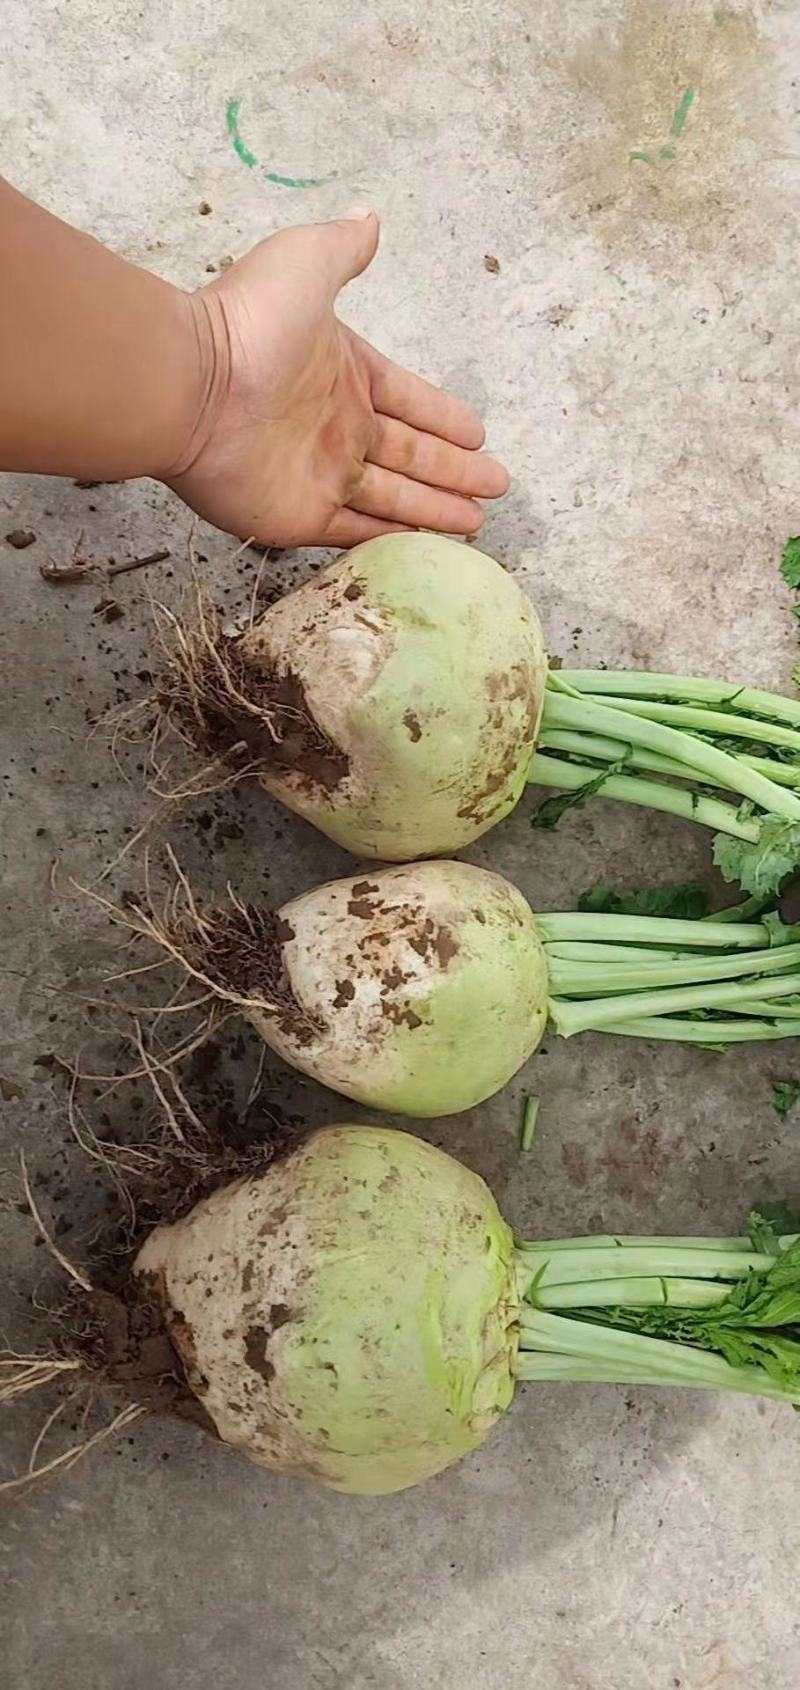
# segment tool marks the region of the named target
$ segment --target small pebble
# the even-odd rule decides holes
[[[15,549],[21,550],[26,548],[36,541],[36,534],[31,530],[18,529],[10,532],[5,536],[7,543]]]

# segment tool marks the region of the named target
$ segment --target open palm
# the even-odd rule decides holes
[[[388,530],[419,527],[459,534],[476,533],[485,516],[476,499],[497,497],[508,489],[508,476],[500,464],[480,452],[484,428],[469,408],[391,362],[340,322],[334,310],[340,288],[369,265],[378,244],[378,222],[374,214],[355,215],[326,224],[287,229],[269,238],[193,298],[201,344],[210,348],[206,410],[192,462],[170,478],[170,484],[199,514],[232,533],[277,545],[353,545]]]

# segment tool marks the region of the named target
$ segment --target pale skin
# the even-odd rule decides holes
[[[149,475],[166,483],[200,516],[238,537],[281,546],[348,546],[400,528],[422,528],[460,535],[477,534],[486,514],[478,501],[500,497],[510,485],[504,467],[482,451],[484,428],[470,408],[389,360],[345,326],[336,314],[339,291],[369,266],[378,245],[378,216],[363,207],[331,222],[280,230],[196,293],[186,292],[129,263],[43,210],[0,178],[0,469],[112,480]]]

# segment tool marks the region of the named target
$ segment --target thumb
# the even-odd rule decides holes
[[[335,293],[365,270],[375,256],[379,239],[379,221],[376,213],[368,207],[358,205],[334,220],[317,226],[320,258],[326,266],[331,284]]]

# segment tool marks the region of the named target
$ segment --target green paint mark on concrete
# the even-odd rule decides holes
[[[690,88],[685,90],[673,114],[670,132],[677,139],[682,135],[691,109],[695,100],[695,91]],[[657,162],[652,153],[643,149],[638,149],[629,154],[629,162],[639,161],[653,166]],[[664,145],[659,148],[658,161],[673,161],[678,157],[674,146]]]
[[[226,109],[226,126],[237,157],[249,168],[258,167],[258,161],[243,141],[239,128],[239,114],[241,102],[239,99],[229,99]],[[318,178],[299,178],[288,176],[265,170],[264,174],[271,183],[285,187],[297,189],[306,189],[319,187],[335,179],[337,172]]]
[[[232,98],[228,103],[226,111],[226,123],[228,132],[232,139],[234,150],[244,164],[251,168],[257,165],[257,159],[246,147],[240,135],[238,125],[238,117],[241,101]]]
[[[690,110],[694,102],[695,96],[693,89],[687,89],[683,94],[679,103],[673,115],[671,126],[671,134],[677,138],[681,136],[685,127]]]

